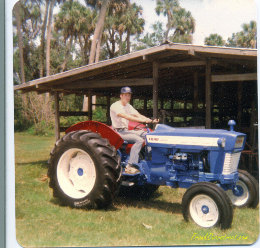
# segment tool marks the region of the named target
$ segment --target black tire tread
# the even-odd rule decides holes
[[[248,207],[251,208],[256,208],[258,206],[259,202],[259,185],[256,179],[248,172],[244,170],[238,169],[238,171],[241,175],[242,174],[248,178],[251,182],[253,187],[253,191],[255,191],[251,194],[253,194],[252,200],[249,204]]]
[[[48,177],[50,178],[49,185],[53,190],[53,196],[58,198],[64,203],[77,208],[87,207],[88,208],[105,208],[109,206],[112,202],[115,196],[119,186],[118,181],[120,181],[121,173],[121,167],[118,163],[120,160],[116,152],[115,148],[111,146],[107,139],[102,138],[99,134],[90,131],[84,130],[79,130],[68,133],[55,143],[54,147],[50,154],[50,158],[49,162],[50,164],[48,171]],[[98,185],[97,195],[93,196],[91,200],[86,202],[85,204],[75,204],[75,200],[65,196],[63,194],[57,187],[56,176],[56,169],[55,160],[57,160],[57,154],[62,152],[64,150],[79,144],[79,143],[84,144],[95,157],[97,157],[103,169],[103,178],[102,185]]]
[[[220,212],[220,218],[219,223],[217,223],[218,226],[219,224],[221,229],[226,229],[230,228],[232,223],[233,217],[233,207],[232,203],[230,199],[222,188],[217,186],[216,184],[208,182],[201,182],[194,184],[189,188],[188,188],[183,197],[182,202],[182,210],[185,221],[188,221],[190,217],[189,218],[189,214],[188,207],[189,209],[189,204],[193,196],[203,193],[209,195],[209,196],[214,198],[214,194],[218,199],[218,203],[221,205]]]

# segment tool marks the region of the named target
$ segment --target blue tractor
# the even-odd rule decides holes
[[[233,206],[257,208],[259,200],[258,183],[255,178],[245,171],[237,170],[241,152],[244,148],[246,138],[245,134],[234,131],[235,121],[229,121],[230,131],[224,130],[199,129],[191,128],[175,128],[162,124],[157,124],[154,131],[143,125],[134,128],[145,128],[146,134],[146,140],[140,155],[139,167],[140,173],[132,175],[123,172],[129,158],[131,145],[124,141],[110,126],[94,121],[85,121],[77,124],[69,128],[61,139],[57,141],[51,153],[48,175],[50,179],[50,186],[53,190],[54,197],[58,197],[65,204],[78,208],[105,208],[110,206],[118,192],[124,193],[133,192],[142,197],[149,197],[157,190],[160,185],[164,185],[174,188],[187,188],[182,200],[182,210],[185,221],[191,220],[200,226],[206,228],[218,226],[223,229],[229,228],[232,224],[233,214]]]

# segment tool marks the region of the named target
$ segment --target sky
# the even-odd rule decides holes
[[[221,35],[226,41],[228,37],[231,37],[232,33],[238,32],[242,30],[241,24],[248,23],[252,20],[257,20],[257,11],[256,4],[254,0],[180,0],[180,5],[186,9],[190,11],[196,22],[195,32],[193,36],[193,44],[200,45],[204,45],[204,39],[212,33],[217,33]],[[161,21],[166,24],[166,18],[162,15],[158,16],[155,12],[156,0],[133,0],[130,2],[135,2],[143,7],[143,17],[146,22],[145,31],[151,31],[151,25],[157,21]]]

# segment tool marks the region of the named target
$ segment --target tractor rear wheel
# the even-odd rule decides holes
[[[227,190],[226,192],[233,204],[235,206],[239,208],[246,207],[256,208],[258,204],[259,200],[259,187],[258,183],[255,178],[246,171],[244,170],[238,170],[239,174],[239,179],[236,184],[236,188],[234,189]]]
[[[205,228],[211,228],[209,227],[220,226],[223,230],[231,227],[233,216],[233,210],[232,203],[227,195],[223,189],[212,183],[208,182],[201,182],[195,184],[188,188],[183,197],[182,202],[182,209],[184,218],[187,222],[190,219],[194,221],[198,225]]]
[[[89,208],[104,208],[109,206],[112,202],[118,189],[121,175],[120,159],[115,148],[110,145],[107,139],[103,139],[99,134],[84,130],[81,130],[68,133],[58,141],[56,143],[54,148],[51,153],[50,162],[48,173],[50,180],[49,186],[53,189],[53,196],[58,198],[64,203],[73,207],[80,208],[86,207]]]

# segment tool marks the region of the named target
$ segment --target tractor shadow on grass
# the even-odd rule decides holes
[[[129,195],[131,196],[124,196],[120,195],[115,198],[114,204],[115,208],[120,208],[124,206],[137,208],[150,209],[154,209],[162,211],[169,213],[182,213],[182,210],[181,203],[176,203],[168,202],[164,200],[155,199],[162,195],[162,193],[156,192],[148,199],[149,198],[142,198],[135,196]]]
[[[162,193],[155,192],[149,199],[144,199],[146,198],[140,199],[139,197],[125,196],[117,196],[114,200],[113,204],[108,207],[104,209],[83,208],[81,208],[86,210],[103,211],[120,211],[121,208],[126,207],[131,207],[141,209],[154,209],[166,212],[166,213],[170,213],[181,214],[182,212],[182,208],[180,203],[174,203],[168,202],[165,200],[161,200],[155,199],[162,195]],[[52,198],[50,201],[51,203],[60,207],[69,208],[73,209],[73,207],[70,207],[66,204],[61,201],[57,198]]]

